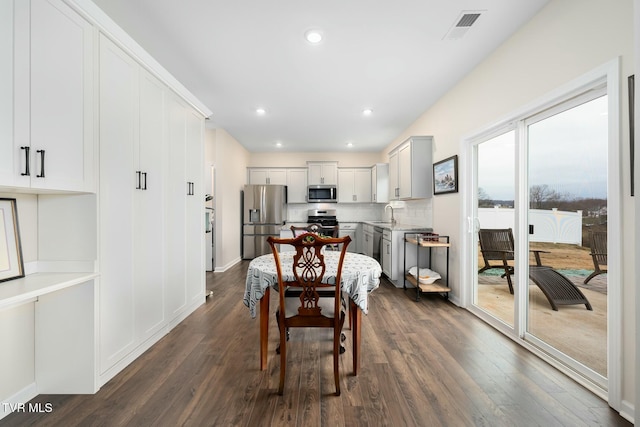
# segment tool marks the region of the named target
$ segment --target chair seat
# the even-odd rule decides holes
[[[288,318],[298,315],[298,310],[300,306],[299,298],[295,297],[291,297],[287,296],[285,299],[285,317]],[[320,298],[318,305],[321,309],[321,315],[328,317],[334,317],[334,300],[331,298]]]

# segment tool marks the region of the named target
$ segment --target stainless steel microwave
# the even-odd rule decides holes
[[[307,202],[312,203],[337,203],[337,187],[334,185],[312,185],[308,187]]]

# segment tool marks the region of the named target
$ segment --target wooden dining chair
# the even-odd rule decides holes
[[[347,247],[351,240],[349,236],[341,238],[325,238],[313,233],[306,233],[293,238],[278,238],[271,236],[267,238],[272,250],[277,270],[279,303],[276,315],[280,334],[280,377],[278,394],[283,395],[287,357],[287,332],[289,328],[323,327],[333,329],[333,354],[336,395],[340,395],[339,363],[341,332],[345,317],[340,288],[342,269]],[[341,245],[335,280],[333,283],[323,283],[326,267],[323,249],[328,245]],[[293,280],[287,280],[282,269],[278,244],[292,245],[295,249],[293,260]],[[299,291],[295,297],[287,291],[295,289]]]

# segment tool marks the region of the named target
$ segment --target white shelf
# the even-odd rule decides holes
[[[43,295],[77,285],[88,281],[98,277],[98,273],[90,273],[83,272],[79,273],[36,273],[17,279],[4,282],[0,282],[0,310],[11,307],[34,300]]]

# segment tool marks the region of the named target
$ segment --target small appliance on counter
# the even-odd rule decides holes
[[[243,259],[251,259],[272,252],[266,240],[268,236],[279,237],[282,226],[286,222],[287,212],[287,187],[283,185],[245,185],[242,198],[243,205],[242,209],[243,217],[242,255]]]

